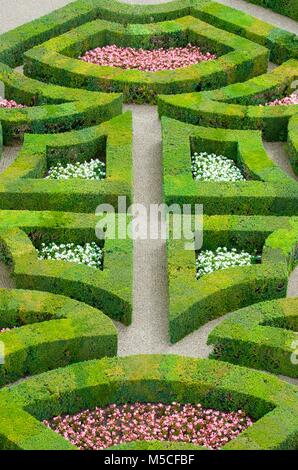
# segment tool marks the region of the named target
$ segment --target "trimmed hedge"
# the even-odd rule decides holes
[[[98,126],[61,134],[30,135],[26,134],[23,147],[16,159],[0,176],[0,209],[9,209],[50,210],[84,212],[92,212],[100,204],[107,203],[118,209],[118,196],[126,196],[128,205],[132,202],[132,122],[131,113],[128,112]],[[47,169],[57,161],[68,162],[89,160],[100,156],[106,161],[107,173],[105,179],[100,181],[91,181],[73,178],[68,180],[54,180],[44,179]]]
[[[298,4],[296,0],[245,0],[248,2],[259,5],[263,7],[268,8],[282,15],[285,15],[297,21],[298,21]]]
[[[289,123],[292,117],[298,114],[298,105],[284,106],[257,106],[290,90],[291,83],[298,78],[298,61],[291,60],[272,72],[242,83],[236,84],[214,91],[185,94],[170,96],[159,96],[158,102],[159,114],[190,123],[204,126],[221,127],[237,129],[262,130],[264,138],[269,141],[279,141],[287,139]]]
[[[24,289],[45,291],[65,295],[69,297],[86,303],[102,310],[104,314],[127,325],[131,323],[132,267],[132,240],[106,239],[104,243],[104,270],[91,268],[85,265],[80,265],[63,261],[49,260],[39,260],[37,252],[31,240],[38,247],[41,242],[72,242],[80,244],[93,241],[103,244],[103,241],[99,242],[95,229],[101,218],[91,214],[54,212],[0,211],[0,238],[3,250],[13,267],[13,275],[17,288]]]
[[[115,0],[79,0],[30,23],[19,27],[1,36],[0,61],[14,67],[22,64],[24,52],[31,48],[84,23],[100,18],[104,20],[125,24],[140,24],[173,20],[188,15],[196,17],[217,27],[239,35],[267,47],[271,52],[271,61],[281,63],[291,57],[298,57],[297,46],[297,36],[279,28],[261,21],[243,12],[209,0],[182,0],[177,0],[166,4],[154,5],[126,5]]]
[[[21,74],[14,73],[10,74],[5,65],[4,72],[0,63],[0,79],[5,83],[6,97],[14,99],[29,106],[24,108],[10,109],[0,108],[0,124],[2,124],[3,140],[5,145],[10,145],[23,140],[24,133],[36,133],[34,134],[65,132],[99,124],[122,113],[122,96],[117,94],[95,93],[82,93],[78,90],[70,89],[64,87],[41,85],[37,81],[24,78]]]
[[[179,93],[201,89],[209,89],[235,82],[263,73],[267,69],[268,59],[268,50],[262,46],[230,33],[218,29],[213,26],[193,17],[187,16],[179,19],[155,24],[151,23],[146,25],[124,25],[108,22],[101,19],[83,25],[61,36],[56,37],[28,51],[24,55],[25,64],[24,69],[25,74],[43,81],[48,80],[52,83],[57,84],[97,91],[123,92],[125,102],[155,102],[157,93]],[[217,60],[200,63],[173,71],[146,72],[137,70],[125,70],[120,68],[94,65],[78,60],[77,57],[88,49],[113,43],[123,46],[150,48],[180,46],[189,42],[200,45],[203,50],[211,50],[221,56]]]
[[[203,204],[205,214],[276,215],[298,215],[298,184],[290,177],[285,174],[269,157],[263,145],[261,132],[255,131],[200,127],[184,123],[162,116],[163,142],[163,189],[165,202],[169,205],[174,204],[191,204],[193,211],[196,204]],[[194,180],[191,169],[191,155],[195,152],[203,152],[223,155],[234,160],[245,176],[251,180],[238,182],[222,182],[198,181]]]
[[[208,344],[214,345],[214,352],[211,357],[236,364],[243,365],[256,369],[267,370],[274,373],[297,378],[298,374],[298,367],[291,359],[291,355],[295,352],[298,336],[298,298],[290,298],[259,303],[232,313],[229,317],[212,330],[208,338]]]
[[[227,313],[248,305],[263,301],[286,296],[289,271],[293,270],[298,241],[298,218],[252,216],[248,217],[234,216],[204,216],[203,225],[203,249],[215,249],[219,246],[233,247],[253,252],[254,250],[263,251],[261,264],[244,267],[236,267],[217,271],[196,280],[195,255],[194,251],[185,249],[185,242],[190,240],[178,240],[170,239],[168,243],[169,314],[169,329],[170,339],[173,344],[206,323]]]
[[[298,37],[294,34],[262,21],[241,11],[213,1],[209,1],[193,8],[192,14],[197,17],[205,21],[209,22],[215,26],[239,35],[253,41],[266,47],[270,50],[270,60],[277,64],[281,64],[285,61],[291,58],[298,58]]]
[[[0,289],[0,322],[1,328],[9,328],[18,327],[1,334],[0,339],[4,347],[4,364],[0,364],[0,385],[14,381],[26,375],[32,375],[67,365],[71,363],[108,356],[115,356],[117,352],[117,331],[111,320],[100,311],[85,304],[66,297],[37,291]]]
[[[298,113],[290,119],[288,129],[288,148],[291,164],[295,173],[298,175]]]
[[[68,450],[77,449],[58,434],[43,425],[40,421],[61,414],[73,414],[83,409],[106,405],[110,403],[145,402],[163,402],[200,403],[204,406],[227,411],[242,409],[257,422],[222,448],[228,450],[273,450],[296,449],[298,442],[298,399],[295,387],[267,374],[217,361],[171,356],[150,355],[121,358],[108,358],[80,363],[33,377],[18,385],[0,390],[0,449],[49,450]],[[167,448],[167,442],[163,448]]]

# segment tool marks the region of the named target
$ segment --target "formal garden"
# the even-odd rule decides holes
[[[0,79],[6,92],[0,99],[0,157],[4,163],[8,149],[17,149],[14,159],[0,171],[0,268],[11,284],[0,284],[0,450],[221,450],[298,450],[298,276],[294,274],[298,264],[298,59],[298,35],[213,0],[178,0],[150,5],[133,5],[111,0],[76,0],[53,12],[0,35]],[[137,161],[145,176],[152,170],[141,150],[150,138],[150,121],[137,136],[135,112],[147,113],[148,108],[157,112],[160,125],[160,178],[155,176],[154,197],[160,189],[160,204],[203,206],[203,242],[199,248],[185,249],[186,235],[176,239],[171,231],[165,245],[165,287],[168,301],[161,320],[166,326],[165,344],[146,350],[146,336],[159,336],[161,329],[140,302],[139,310],[153,329],[140,326],[136,305],[136,241],[117,233],[110,237],[106,226],[97,227],[110,207],[114,208],[116,222],[129,228],[133,216],[123,210],[118,198],[125,197],[128,205],[139,201],[135,185],[146,186],[146,180],[137,182]],[[298,0],[250,0],[298,22]],[[286,155],[286,167],[270,154],[267,143],[278,145]],[[141,347],[123,346],[126,333],[135,329]],[[204,354],[200,352],[200,330],[209,325]],[[194,226],[195,212],[189,213],[190,223]],[[150,288],[159,296],[158,285]],[[191,349],[182,349],[187,340]]]

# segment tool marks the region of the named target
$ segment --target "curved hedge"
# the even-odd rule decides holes
[[[262,252],[262,263],[245,267],[237,267],[216,271],[196,280],[195,255],[194,251],[185,249],[185,239],[179,240],[170,239],[168,243],[169,314],[169,331],[171,343],[175,343],[204,324],[227,313],[248,305],[263,301],[286,296],[289,272],[294,268],[298,241],[298,217],[287,218],[283,217],[242,216],[204,216],[203,225],[203,249],[215,249],[219,246],[233,247],[247,250],[252,252],[256,249]]]
[[[290,359],[297,349],[298,339],[298,297],[259,303],[232,313],[229,317],[212,330],[208,338],[208,343],[214,346],[212,357],[235,364],[244,365],[256,369],[267,370],[271,372],[297,378],[298,374],[297,362]]]
[[[118,204],[118,196],[126,196],[128,206],[132,201],[132,124],[131,113],[127,112],[95,127],[89,127],[79,130],[66,133],[37,135],[26,134],[23,146],[16,159],[0,176],[0,209],[12,209],[16,207],[20,209],[70,211],[91,213],[100,204],[112,204],[117,210]],[[82,161],[100,157],[106,161],[106,179],[99,181],[91,181],[73,178],[65,181],[44,179],[47,169],[58,161],[65,163],[76,161]]]
[[[126,101],[143,102],[154,102],[157,94],[164,93],[179,93],[200,89],[213,88],[237,81],[262,73],[267,69],[268,53],[267,49],[246,39],[218,29],[195,18],[189,16],[178,19],[155,24],[129,25],[107,22],[101,19],[83,25],[61,36],[56,37],[24,53],[24,70],[26,75],[53,83],[91,90],[122,92]],[[92,47],[115,43],[120,46],[151,48],[181,46],[190,42],[199,45],[204,49],[211,50],[222,56],[213,61],[204,62],[171,71],[146,72],[137,70],[125,70],[117,67],[99,66],[78,60],[77,57]]]
[[[41,18],[19,27],[1,36],[0,61],[14,67],[22,64],[25,51],[53,37],[61,34],[80,25],[98,18],[108,21],[119,22],[125,25],[130,24],[140,24],[173,20],[186,16],[193,16],[211,24],[218,28],[231,32],[267,47],[271,53],[271,60],[276,63],[281,63],[291,57],[297,57],[297,36],[282,29],[259,20],[245,13],[216,2],[209,0],[181,0],[172,1],[166,4],[154,5],[126,5],[115,0],[78,0]]]
[[[92,214],[83,214],[56,212],[0,211],[0,237],[2,248],[8,260],[12,263],[13,273],[17,288],[44,291],[65,295],[83,302],[100,309],[107,315],[128,325],[131,321],[132,261],[132,241],[128,239],[124,240],[111,238],[104,241],[104,269],[102,270],[63,261],[49,260],[39,260],[37,252],[31,240],[38,246],[41,241],[48,242],[71,242],[80,244],[93,241],[103,244],[103,239],[99,242],[95,230],[96,226],[100,219]]]
[[[291,60],[272,72],[240,84],[235,84],[213,91],[177,95],[173,96],[159,96],[159,113],[166,116],[193,124],[215,127],[227,127],[233,129],[261,130],[265,139],[269,141],[278,141],[287,139],[289,123],[294,116],[298,114],[298,105],[284,106],[258,106],[285,92],[289,92],[291,84],[298,78],[298,62]]]
[[[61,436],[43,425],[40,421],[61,414],[73,414],[83,409],[106,405],[110,403],[143,402],[162,402],[167,403],[172,401],[197,403],[220,410],[233,410],[242,409],[257,422],[226,445],[222,449],[236,450],[295,449],[298,443],[298,399],[295,387],[267,374],[217,361],[186,358],[175,356],[157,356],[151,355],[120,358],[108,358],[76,364],[31,378],[18,385],[0,390],[0,448],[5,449],[50,450],[69,450],[75,448]]]
[[[298,4],[296,0],[245,0],[248,2],[259,5],[263,7],[268,8],[282,15],[285,15],[297,21],[298,21]]]
[[[168,205],[175,204],[191,204],[194,211],[196,204],[203,204],[205,214],[274,215],[298,215],[298,184],[270,159],[263,145],[261,131],[238,130],[197,126],[183,123],[166,117],[162,117],[163,141],[163,189],[165,201]],[[204,152],[223,155],[234,160],[248,180],[239,182],[224,182],[198,181],[194,180],[191,169],[191,155],[195,152]]]
[[[122,113],[122,95],[112,93],[98,93],[47,84],[27,77],[3,63],[0,63],[0,80],[5,84],[5,96],[9,99],[13,99],[25,105],[25,108],[17,109],[10,109],[0,108],[0,124],[2,128],[4,144],[9,145],[22,139],[25,132],[37,133],[52,133],[63,132],[95,125],[111,119]]]
[[[66,297],[42,292],[25,290],[12,290],[0,289],[0,322],[1,328],[14,328],[4,333],[0,334],[0,340],[4,349],[4,363],[0,365],[0,385],[14,381],[26,375],[32,375],[67,365],[71,363],[108,356],[115,356],[117,352],[117,331],[111,320],[100,311],[85,304]]]

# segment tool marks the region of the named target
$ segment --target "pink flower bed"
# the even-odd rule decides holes
[[[209,53],[203,54],[199,48],[190,44],[185,47],[181,47],[165,49],[150,50],[138,49],[127,47],[119,47],[115,45],[110,45],[103,47],[99,47],[93,50],[87,51],[80,59],[86,62],[102,66],[111,66],[126,69],[137,69],[143,71],[153,72],[163,70],[171,70],[192,65],[203,61],[207,61],[216,59],[216,55]]]
[[[147,403],[137,403],[121,405],[112,404],[107,407],[93,410],[85,410],[73,416],[68,415],[55,417],[49,421],[45,420],[43,423],[58,433],[82,450],[102,450],[114,445],[137,440],[180,441],[201,445],[214,450],[220,449],[224,444],[237,437],[243,431],[252,425],[252,421],[243,411],[231,412],[223,412],[211,409],[206,409],[199,405],[171,403],[172,405]]]
[[[24,108],[25,106],[21,104],[19,104],[13,100],[7,100],[3,98],[0,97],[0,108]]]
[[[281,99],[277,99],[270,102],[266,103],[266,106],[270,106],[285,105],[297,105],[298,103],[298,94],[295,94],[295,93],[291,95],[283,98]]]
[[[0,334],[3,333],[7,332],[11,330],[11,328],[3,328],[1,329],[0,327]]]

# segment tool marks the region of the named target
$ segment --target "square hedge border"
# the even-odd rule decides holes
[[[166,117],[162,117],[163,143],[163,186],[164,200],[168,205],[177,204],[191,204],[194,211],[195,204],[203,204],[205,214],[278,215],[298,215],[298,183],[280,169],[269,157],[263,145],[261,131],[236,130],[197,126],[183,123]],[[245,175],[253,180],[237,182],[224,182],[198,181],[194,180],[191,169],[191,155],[194,151],[212,153],[223,155],[234,160]]]
[[[118,196],[126,196],[129,205],[132,201],[132,120],[131,113],[127,112],[97,126],[59,134],[26,134],[23,146],[16,159],[0,176],[0,209],[9,209],[48,210],[86,212],[92,212],[100,204],[109,204],[118,209]],[[52,180],[43,178],[49,164],[57,161],[70,162],[98,157],[99,151],[106,154],[107,176],[103,181],[89,181],[77,178],[72,178],[68,180]]]
[[[76,213],[36,211],[0,211],[0,236],[2,249],[8,259],[12,264],[12,275],[18,289],[39,290],[64,295],[92,306],[101,310],[106,315],[127,325],[131,324],[132,308],[132,241],[128,238],[124,240],[118,238],[112,239],[99,240],[95,229],[101,221],[101,215]],[[63,261],[49,260],[39,260],[37,252],[33,244],[32,239],[37,246],[41,240],[45,242],[58,241],[62,243],[71,242],[80,244],[94,241],[104,246],[104,269],[100,270]],[[125,223],[130,223],[128,218]],[[101,227],[98,232],[103,232]]]
[[[215,250],[218,246],[224,246],[252,251],[257,250],[262,252],[262,263],[244,267],[237,267],[216,271],[196,280],[195,252],[185,249],[185,242],[190,240],[178,240],[171,237],[168,243],[169,318],[169,333],[171,342],[175,343],[208,322],[237,309],[262,301],[285,297],[287,291],[288,277],[295,265],[298,246],[298,217],[240,216],[226,215],[228,216],[203,216],[203,249]]]

